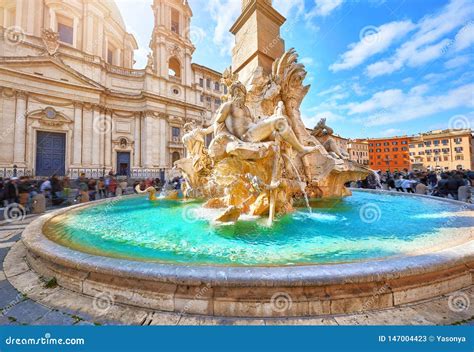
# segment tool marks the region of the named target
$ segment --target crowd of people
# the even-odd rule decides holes
[[[13,204],[20,204],[27,212],[31,212],[35,199],[41,198],[50,205],[69,205],[77,203],[83,203],[91,201],[134,193],[138,184],[143,191],[149,187],[155,187],[159,192],[163,189],[181,189],[182,178],[176,177],[164,183],[158,178],[151,178],[131,183],[125,177],[118,177],[111,171],[107,176],[96,178],[88,178],[83,174],[76,180],[72,180],[68,177],[58,177],[54,174],[51,178],[35,179],[28,176],[14,177],[7,179],[0,178],[0,208]],[[349,185],[354,188],[383,189],[391,191],[413,193],[448,198],[472,203],[471,191],[474,186],[474,171],[426,172],[419,172],[404,170],[400,172],[379,171],[358,182],[353,182]]]
[[[474,171],[469,171],[461,170],[441,172],[422,172],[410,171],[406,169],[400,172],[379,171],[363,180],[351,185],[358,188],[377,189],[382,189],[400,192],[412,193],[435,196],[468,202],[471,202],[471,190],[474,185]]]
[[[112,170],[107,176],[96,178],[88,178],[85,174],[81,174],[78,179],[72,180],[68,177],[59,177],[55,175],[49,178],[37,179],[27,176],[13,177],[5,179],[0,178],[0,208],[8,206],[10,204],[19,204],[27,212],[31,212],[33,204],[37,203],[39,199],[43,199],[47,205],[59,206],[60,205],[71,205],[77,203],[81,203],[134,193],[138,184],[143,191],[149,187],[154,187],[159,191],[164,187],[171,189],[181,189],[182,178],[176,177],[163,184],[162,180],[158,178],[149,178],[144,180],[131,182],[125,177],[117,177]]]

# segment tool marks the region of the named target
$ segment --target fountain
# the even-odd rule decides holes
[[[22,235],[29,266],[43,277],[54,278],[62,288],[90,296],[105,293],[121,304],[183,314],[236,317],[269,317],[312,316],[360,312],[365,310],[390,308],[438,296],[473,285],[471,271],[474,267],[473,215],[472,206],[411,195],[396,195],[375,191],[370,192],[352,191],[343,184],[365,177],[372,171],[350,160],[332,139],[333,130],[322,119],[311,134],[301,120],[300,106],[310,87],[303,84],[306,72],[294,49],[286,51],[278,33],[265,33],[268,43],[262,43],[258,31],[277,31],[284,20],[271,6],[271,1],[245,1],[244,11],[231,30],[237,38],[232,67],[222,75],[229,92],[210,126],[198,126],[193,120],[186,124],[183,140],[189,156],[174,163],[184,176],[183,199],[176,199],[176,191],[157,197],[154,189],[138,190],[139,195],[78,205],[43,216],[28,226]],[[248,22],[259,10],[277,25],[260,24],[261,16],[255,16],[256,27],[248,32]],[[248,41],[257,40],[260,47],[255,54],[243,48]],[[212,133],[214,138],[208,148],[205,144],[206,136]],[[275,303],[284,299],[284,306]]]
[[[348,181],[365,177],[371,171],[363,166],[349,161],[346,153],[338,148],[331,136],[333,132],[323,118],[312,135],[308,132],[301,119],[300,106],[310,87],[302,85],[306,72],[303,65],[297,62],[298,54],[292,49],[274,62],[272,73],[266,77],[260,70],[255,73],[259,75],[249,92],[229,67],[225,72],[222,81],[227,85],[229,94],[223,98],[224,102],[214,118],[211,126],[199,128],[192,124],[187,125],[183,141],[187,148],[189,155],[175,164],[185,177],[185,194],[208,199],[203,207],[223,209],[216,220],[220,222],[235,222],[244,214],[254,216],[268,216],[268,225],[272,224],[276,214],[283,215],[292,211],[294,200],[300,196],[304,196],[308,205],[307,192],[317,193],[321,197],[351,195],[344,185]],[[209,148],[204,147],[205,136],[214,133]],[[259,112],[258,116],[252,115],[251,111]],[[258,180],[257,188],[252,180]]]

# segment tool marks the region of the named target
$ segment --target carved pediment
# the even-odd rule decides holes
[[[45,107],[47,108],[35,110],[27,113],[27,118],[39,121],[42,124],[49,126],[59,126],[73,123],[73,121],[61,112],[57,111],[52,107]]]
[[[56,81],[60,84],[70,84],[90,88],[96,88],[103,89],[103,87],[98,83],[84,76],[58,59],[53,57],[46,57],[20,57],[12,59],[0,59],[0,68],[8,69],[17,73],[35,76]]]

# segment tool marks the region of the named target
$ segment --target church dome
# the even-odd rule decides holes
[[[126,29],[125,23],[124,21],[120,11],[115,1],[116,0],[105,0],[104,2],[106,6],[110,9],[112,19],[118,23],[125,31]]]

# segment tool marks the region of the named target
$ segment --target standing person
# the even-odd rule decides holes
[[[84,173],[81,173],[78,182],[79,189],[80,203],[85,203],[89,201],[88,184],[88,179],[86,178]]]
[[[115,177],[111,177],[110,180],[108,187],[109,198],[110,197],[114,197],[116,196],[116,192],[117,186],[118,185],[116,180]]]
[[[6,193],[3,180],[4,179],[0,178],[0,207],[1,207],[5,206],[6,198]]]
[[[401,182],[401,186],[404,192],[410,193],[414,193],[412,186],[412,185],[414,181],[408,179],[410,178],[406,177],[404,178],[403,178]]]
[[[397,176],[394,182],[395,186],[397,192],[404,192],[402,185],[403,180],[403,176],[401,175]]]
[[[94,179],[90,179],[88,183],[88,186],[89,200],[93,201],[96,200],[96,195],[97,191],[96,186],[96,182]]]
[[[14,203],[18,203],[19,201],[19,196],[17,182],[18,182],[18,178],[13,176],[7,184],[6,189],[6,199],[8,204]]]
[[[31,186],[29,182],[27,177],[23,176],[21,177],[20,177],[17,189],[18,189],[19,200],[19,204],[25,208],[29,207],[28,206],[31,188]]]
[[[98,182],[97,185],[98,192],[99,196],[99,198],[104,199],[102,198],[107,198],[107,195],[105,181],[103,177],[101,177]]]
[[[61,181],[55,173],[51,178],[50,180],[51,186],[51,192],[53,205],[60,205],[64,200],[62,192],[63,190],[63,186]]]
[[[63,198],[67,200],[69,198],[71,191],[71,187],[70,178],[66,176],[63,178],[62,185]]]

